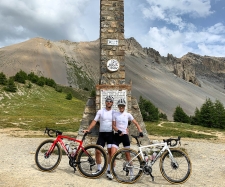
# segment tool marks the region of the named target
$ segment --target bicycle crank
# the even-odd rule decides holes
[[[152,168],[151,167],[146,165],[146,166],[143,167],[143,170],[144,174],[152,176],[151,177],[153,182],[154,180],[154,176],[152,174]]]

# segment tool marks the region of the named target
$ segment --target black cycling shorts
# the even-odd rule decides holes
[[[119,144],[122,143],[123,143],[123,147],[125,147],[130,146],[130,142],[129,137],[127,134],[124,134],[121,136],[120,137],[118,133],[115,133],[114,136],[113,140],[113,144],[117,145],[119,148]]]
[[[105,143],[110,144],[114,143],[113,142],[113,132],[99,132],[99,134],[98,139],[96,144],[99,145],[101,145],[104,149]]]

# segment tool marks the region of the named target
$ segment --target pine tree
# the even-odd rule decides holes
[[[200,110],[199,121],[202,126],[209,127],[213,127],[215,122],[214,115],[214,110],[215,112],[213,102],[212,103],[211,99],[206,99],[206,102],[202,105]]]
[[[195,112],[193,117],[192,115],[191,124],[196,125],[200,125],[200,111],[196,106]]]
[[[159,119],[159,112],[158,108],[157,108],[149,101],[142,98],[142,96],[140,96],[139,103],[140,110],[144,121],[158,121]]]
[[[214,121],[215,119],[213,126],[213,127],[218,128],[224,129],[225,127],[225,109],[222,103],[218,100],[216,100],[214,104]]]
[[[14,78],[14,80],[20,83],[26,84],[25,83],[25,82],[28,78],[27,74],[23,71],[21,70],[18,72],[17,72]]]
[[[33,73],[35,72],[30,72],[32,73],[28,74],[28,80],[29,80],[33,83],[37,83],[39,79],[39,77],[38,76]]]
[[[2,71],[0,74],[0,84],[2,85],[6,85],[7,84],[7,80],[6,76]]]
[[[190,123],[190,118],[189,117],[183,110],[180,106],[177,106],[173,115],[174,120],[175,122]]]
[[[14,82],[14,79],[12,78],[10,78],[5,88],[3,88],[7,91],[12,92],[16,92],[17,90],[16,86]]]

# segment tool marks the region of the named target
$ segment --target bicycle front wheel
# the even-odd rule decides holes
[[[187,154],[181,150],[179,149],[172,149],[170,150],[173,156],[173,161],[172,158],[170,156],[169,152],[167,151],[161,156],[160,163],[160,170],[163,177],[169,182],[173,184],[177,184],[186,182],[189,177],[190,177],[192,169],[192,165],[190,160]]]
[[[127,148],[121,148],[123,149],[119,149],[113,156],[111,162],[111,170],[113,175],[117,181],[121,183],[130,184],[134,183],[141,177],[143,173],[142,166],[143,161],[140,155],[134,150]]]
[[[84,147],[84,150],[81,150],[78,155],[76,161],[78,165],[78,169],[81,174],[85,177],[90,178],[97,178],[103,175],[105,172],[107,168],[108,161],[107,159],[107,155],[104,149],[101,147],[97,145],[92,144]],[[101,164],[101,170],[98,170],[97,165],[97,164]]]
[[[54,142],[54,140],[49,140],[51,139],[47,140],[46,140],[39,145],[35,153],[35,162],[38,168],[42,171],[51,171],[55,169],[59,164],[61,160],[62,155],[62,151],[58,143],[55,146],[51,152],[47,152],[49,151],[51,147]]]

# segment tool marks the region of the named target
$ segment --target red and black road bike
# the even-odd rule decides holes
[[[62,135],[62,132],[57,130],[46,128],[44,132],[48,134],[48,136],[53,137],[52,133],[55,133],[56,139],[48,139],[42,142],[38,147],[35,153],[35,162],[38,168],[42,171],[51,171],[57,168],[62,158],[62,148],[65,153],[69,159],[69,165],[74,168],[74,172],[78,169],[81,174],[85,177],[90,178],[97,178],[104,174],[107,167],[107,154],[103,148],[95,144],[91,144],[84,146],[83,145],[84,140],[88,133],[84,133],[82,140],[79,140],[70,136]],[[71,153],[67,147],[65,140],[79,144]],[[102,168],[100,171],[96,172],[98,170],[96,160],[96,152],[98,152],[98,162],[101,161]]]

